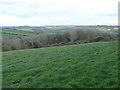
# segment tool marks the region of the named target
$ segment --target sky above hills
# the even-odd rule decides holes
[[[7,26],[26,25],[34,25],[32,26],[41,25],[117,25],[118,23],[118,1],[120,0],[0,0],[0,26]]]

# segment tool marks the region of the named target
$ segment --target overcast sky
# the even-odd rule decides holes
[[[6,26],[25,25],[65,25],[102,25],[106,24],[109,25],[117,25],[118,23],[118,1],[120,0],[0,0],[0,26]]]

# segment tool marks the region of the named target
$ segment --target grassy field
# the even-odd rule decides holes
[[[4,37],[15,38],[21,36],[23,37],[28,36],[26,37],[34,36],[37,34],[26,31],[28,32],[25,31],[22,31],[10,29],[2,29],[1,34],[2,32],[2,37]]]
[[[91,88],[103,88],[101,87],[108,88],[113,88],[118,87],[118,43],[116,42],[96,42],[98,43],[93,43],[76,45],[64,46],[56,47],[52,47],[36,49],[21,50],[15,51],[3,52],[3,88],[36,88],[34,87],[41,88]]]

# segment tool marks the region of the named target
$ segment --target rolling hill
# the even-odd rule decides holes
[[[3,37],[11,38],[24,37],[36,36],[37,34],[34,33],[29,31],[30,32],[26,31],[21,31],[23,30],[19,31],[21,30],[8,29],[4,29],[4,27],[0,32],[1,34],[2,32],[2,37],[5,38]]]
[[[118,43],[114,41],[115,42],[111,41],[112,42],[101,42],[84,44],[72,45],[68,46],[52,47],[36,49],[32,49],[20,50],[13,51],[3,52],[3,80],[3,88],[59,88],[103,88],[101,87],[108,88],[117,88],[118,86]]]

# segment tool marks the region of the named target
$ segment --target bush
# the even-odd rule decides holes
[[[99,41],[103,39],[105,38],[102,36],[98,36],[94,39],[97,41]]]

